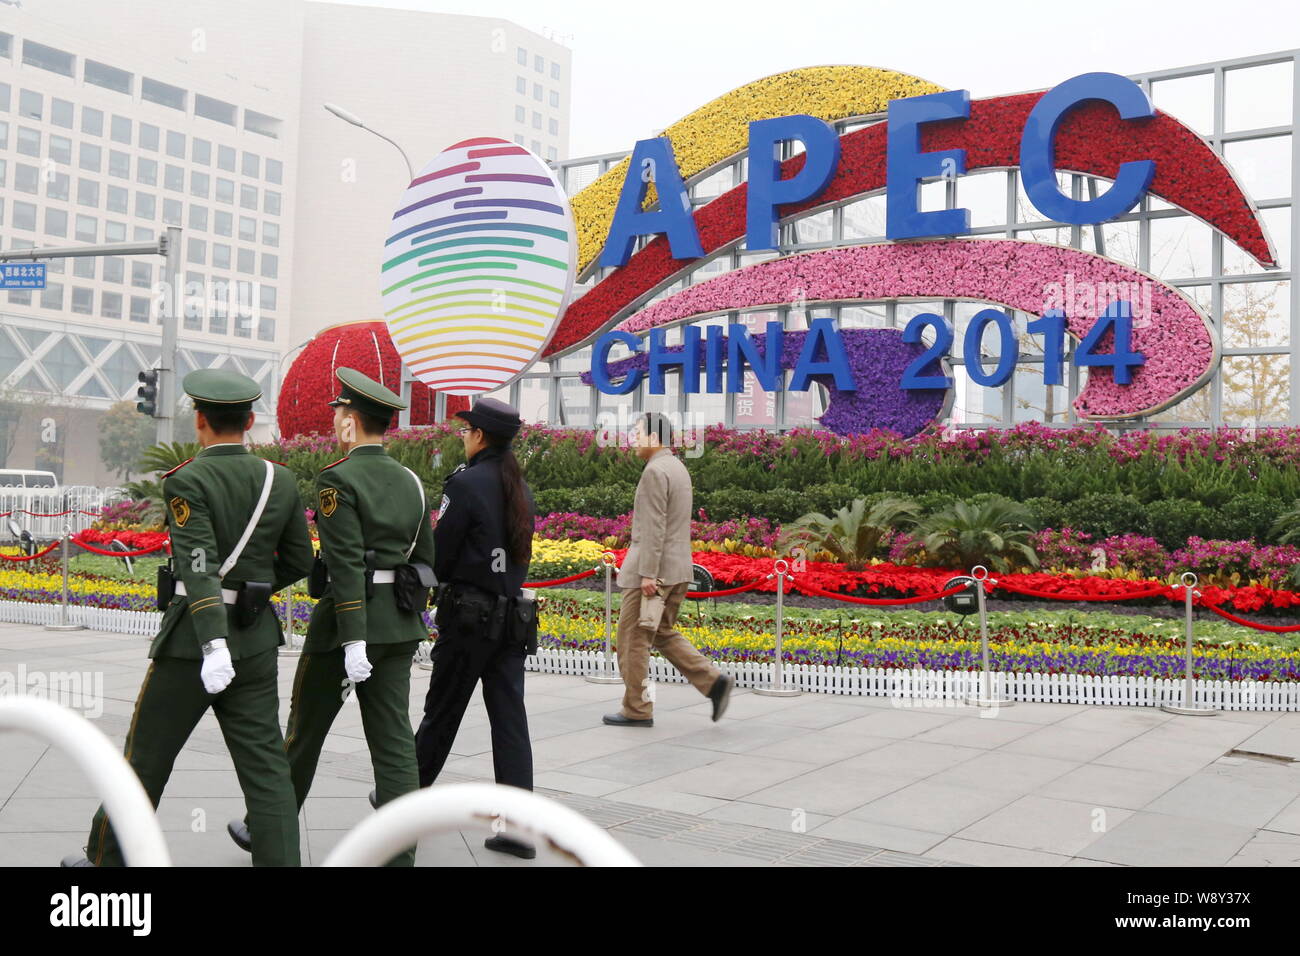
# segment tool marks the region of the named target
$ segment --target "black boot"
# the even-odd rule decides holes
[[[530,860],[536,858],[536,850],[532,845],[504,836],[498,835],[485,840],[485,849],[511,854],[522,859]]]
[[[251,835],[248,827],[243,820],[233,820],[228,823],[227,828],[228,833],[231,838],[240,848],[246,852],[251,852]]]

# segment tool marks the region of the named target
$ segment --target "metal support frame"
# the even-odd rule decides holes
[[[597,668],[586,674],[584,678],[587,682],[597,684],[622,684],[622,678],[612,658],[612,640],[613,618],[612,604],[613,594],[613,575],[615,571],[615,555],[607,550],[601,557],[605,580],[605,616],[603,657]]]

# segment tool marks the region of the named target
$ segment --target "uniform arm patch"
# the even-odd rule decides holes
[[[191,512],[190,504],[184,499],[178,496],[174,496],[169,501],[169,507],[177,527],[183,528],[189,519]]]
[[[325,517],[330,517],[336,511],[338,504],[338,491],[335,487],[320,488],[319,495],[321,510]]]

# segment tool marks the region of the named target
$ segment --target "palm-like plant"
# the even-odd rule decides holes
[[[868,508],[865,499],[858,498],[831,516],[818,512],[806,514],[783,530],[781,549],[787,555],[796,548],[803,548],[807,553],[825,549],[850,570],[861,570],[876,553],[884,536],[892,530],[901,530],[914,527],[920,517],[918,507],[910,499],[886,498]]]
[[[200,450],[198,442],[176,442],[174,443],[161,443],[150,447],[142,456],[138,467],[140,471],[153,472],[156,477],[127,483],[125,487],[129,496],[135,501],[149,501],[158,516],[162,515],[164,506],[161,479],[157,477],[192,457]]]
[[[982,564],[994,571],[1005,573],[1017,565],[1038,566],[1038,558],[1028,539],[1036,525],[1032,513],[1022,504],[997,496],[978,503],[960,501],[938,512],[922,523],[918,530],[929,564],[942,567],[966,569]]]

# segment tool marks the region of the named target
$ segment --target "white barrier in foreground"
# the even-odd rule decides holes
[[[0,697],[0,730],[20,730],[34,735],[72,757],[89,779],[92,791],[101,797],[118,839],[128,866],[171,866],[170,858],[150,800],[129,765],[107,738],[86,719],[49,701],[33,697]]]
[[[494,831],[500,822],[511,832],[550,846],[553,850],[585,866],[640,866],[639,862],[603,829],[569,808],[527,790],[494,784],[464,783],[417,790],[387,804],[348,833],[322,864],[327,867],[379,866],[417,841],[420,837],[447,830],[458,830],[475,824]]]

